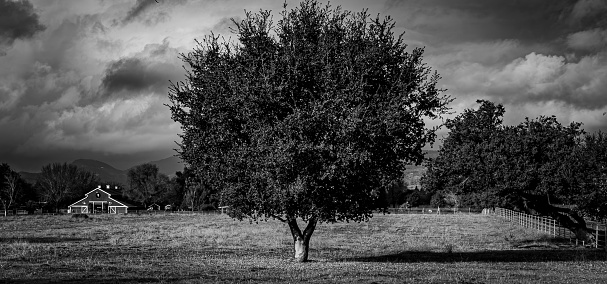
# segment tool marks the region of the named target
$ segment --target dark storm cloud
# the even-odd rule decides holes
[[[175,0],[171,1],[159,0],[137,0],[134,6],[128,11],[126,16],[121,20],[121,24],[125,25],[138,19],[143,21],[147,25],[155,25],[162,22],[166,21],[170,18],[169,14],[172,7],[176,5],[180,5],[184,4],[187,0]],[[152,13],[148,13],[148,12],[162,4],[166,3],[165,2],[171,5],[163,5],[163,10]]]
[[[122,23],[124,24],[128,23],[132,21],[136,18],[138,17],[147,10],[153,5],[158,4],[158,2],[154,0],[137,0],[134,6],[128,11],[126,16],[123,20]]]
[[[388,12],[399,7],[406,14],[401,17],[396,18],[398,24],[404,26],[406,30],[410,30],[424,34],[431,34],[433,43],[448,42],[485,41],[503,39],[515,39],[525,42],[549,41],[556,39],[562,35],[563,30],[568,28],[568,17],[573,9],[575,2],[567,0],[557,0],[549,1],[539,0],[517,1],[488,0],[478,1],[455,0],[410,0],[406,1],[391,1],[387,2],[384,10]]]
[[[137,91],[148,87],[156,83],[160,78],[155,74],[148,74],[145,64],[138,58],[127,58],[111,63],[107,70],[102,82],[102,86],[106,91],[111,93],[124,90],[131,91]]]
[[[34,11],[32,4],[25,0],[18,1],[0,0],[0,45],[8,45],[12,44],[14,40],[19,39],[30,38],[37,32],[44,30],[46,28],[39,23],[38,16]]]
[[[136,55],[118,60],[110,63],[106,69],[102,80],[100,89],[104,97],[111,97],[135,95],[143,91],[149,91],[164,95],[169,85],[169,80],[174,80],[180,77],[183,71],[180,67],[177,50],[173,48],[169,47],[169,43],[165,40],[162,44],[148,44],[142,52]]]

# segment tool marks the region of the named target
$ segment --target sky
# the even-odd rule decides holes
[[[127,1],[93,0],[0,0],[0,163],[8,163],[14,170],[38,172],[43,165],[54,162],[70,162],[76,159],[97,159],[123,170],[140,163],[174,156],[180,125],[172,120],[167,104],[169,83],[184,80],[185,71],[179,55],[193,50],[197,42],[212,32],[230,38],[231,19],[242,19],[247,11],[272,10],[276,22],[285,2],[281,0],[252,1],[248,0],[131,0]],[[450,105],[453,115],[477,106],[476,100],[483,99],[503,104],[506,109],[505,124],[518,124],[526,117],[535,118],[541,115],[556,115],[560,123],[581,122],[588,133],[607,129],[607,19],[607,0],[526,0],[522,1],[484,0],[342,0],[329,3],[357,13],[366,8],[371,15],[389,16],[395,20],[395,34],[405,33],[403,38],[409,49],[424,47],[424,62],[443,77],[438,84],[454,100]],[[288,0],[287,8],[295,8],[299,2]],[[442,121],[428,121],[428,126],[437,125]],[[444,129],[439,131],[439,137],[447,134]]]

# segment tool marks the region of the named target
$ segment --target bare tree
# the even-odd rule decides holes
[[[3,181],[0,185],[0,202],[2,203],[4,210],[4,215],[7,216],[7,211],[14,203],[18,197],[20,193],[21,186],[20,185],[21,179],[20,175],[16,172],[10,169],[9,165],[3,164],[2,167],[4,173],[2,177]]]
[[[38,181],[38,187],[40,191],[42,199],[50,203],[57,210],[65,202],[79,195],[83,191],[92,187],[98,180],[94,174],[80,169],[75,165],[64,163],[55,163],[44,166],[42,169],[41,175]]]

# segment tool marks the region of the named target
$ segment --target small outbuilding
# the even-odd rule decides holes
[[[137,208],[138,207],[125,201],[121,196],[116,187],[115,190],[111,189],[109,185],[104,189],[99,186],[93,190],[85,194],[84,198],[68,206],[68,213],[77,213],[96,214],[107,213],[111,214],[126,213]]]

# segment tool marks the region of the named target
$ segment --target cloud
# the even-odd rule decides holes
[[[171,47],[166,39],[162,44],[147,44],[141,51],[109,63],[104,71],[97,89],[86,88],[85,80],[75,80],[71,83],[57,86],[61,90],[54,99],[31,106],[38,115],[47,114],[31,119],[43,122],[17,150],[21,154],[41,153],[51,151],[77,151],[95,153],[106,153],[112,155],[125,155],[137,152],[166,148],[178,139],[179,126],[171,120],[169,110],[163,105],[168,103],[167,92],[170,78],[176,81],[182,79],[184,72],[181,68],[177,50]],[[46,79],[46,81],[59,81]]]
[[[571,34],[567,36],[567,43],[570,48],[583,51],[594,52],[606,49],[607,45],[607,30],[598,28],[596,29],[581,31]]]
[[[0,78],[0,113],[9,111],[15,108],[21,97],[27,88],[26,87],[24,82],[13,77],[8,77],[4,78]]]
[[[170,111],[163,105],[169,102],[167,96],[169,80],[181,80],[184,75],[178,49],[170,46],[169,40],[158,43],[148,43],[135,52],[114,60],[107,58],[106,52],[99,53],[94,48],[97,44],[94,39],[98,36],[105,37],[102,33],[92,37],[94,21],[61,21],[41,38],[40,47],[55,47],[47,48],[22,49],[0,58],[0,65],[7,66],[2,62],[22,62],[23,70],[16,73],[9,72],[0,77],[0,133],[16,133],[0,140],[0,156],[23,169],[31,169],[29,163],[44,157],[44,161],[57,161],[69,157],[73,160],[82,157],[96,158],[106,161],[107,157],[114,157],[117,163],[120,157],[135,157],[141,161],[149,161],[150,157],[163,158],[172,154],[173,141],[178,140],[179,127],[170,118]],[[64,44],[54,41],[53,34],[58,36],[57,41],[63,40]],[[68,36],[68,31],[74,31],[76,35]]]
[[[105,71],[101,82],[100,91],[104,97],[113,97],[136,94],[147,90],[165,95],[169,85],[169,80],[177,81],[183,78],[184,71],[180,66],[179,53],[176,49],[169,46],[168,40],[164,40],[162,44],[149,44],[145,46],[143,51],[132,56],[123,58],[112,62],[108,65]]]
[[[448,69],[463,62],[470,63],[477,63],[486,66],[491,66],[507,64],[513,60],[524,56],[528,53],[529,47],[522,45],[518,40],[499,40],[493,41],[466,43],[459,43],[426,49],[426,59],[431,66]]]
[[[18,1],[0,0],[0,47],[10,45],[17,39],[22,39],[31,38],[36,33],[45,29],[45,27],[39,23],[38,16],[34,11],[32,4],[25,0]]]
[[[167,123],[165,114],[168,110],[164,106],[166,99],[151,95],[141,95],[133,98],[116,100],[96,105],[90,105],[65,109],[57,113],[45,122],[45,127],[19,147],[18,151],[32,153],[71,149],[81,151],[88,151],[117,154],[127,154],[131,152],[148,151],[170,145],[176,138],[176,134],[179,130],[179,126],[173,122]]]
[[[129,91],[137,91],[145,89],[158,83],[160,80],[165,79],[159,74],[155,72],[155,69],[148,68],[140,58],[125,58],[112,63],[110,65],[107,70],[105,77],[103,79],[102,86],[107,92],[112,93],[124,90]]]
[[[413,39],[421,39],[421,44],[426,46],[428,64],[445,77],[439,82],[456,100],[455,110],[458,111],[466,107],[473,107],[476,99],[483,98],[506,104],[532,117],[536,117],[537,113],[564,115],[572,119],[589,119],[596,129],[601,121],[593,117],[597,113],[607,108],[607,98],[603,95],[607,85],[607,32],[604,27],[607,21],[603,16],[607,8],[607,2],[590,0],[570,1],[526,1],[522,2],[486,1],[481,2],[430,0],[431,3],[415,1],[390,1],[391,6],[410,4],[415,8],[409,12],[420,16],[405,20],[405,26],[414,27]]]
[[[167,118],[169,110],[162,104],[167,103],[166,99],[151,94],[125,99],[120,99],[94,105],[78,106],[52,111],[48,108],[41,108],[36,112],[25,112],[17,117],[9,118],[0,118],[0,128],[4,133],[12,133],[0,140],[0,154],[3,158],[3,162],[9,162],[19,170],[40,171],[40,166],[52,162],[69,162],[81,158],[99,159],[115,166],[125,168],[138,163],[166,157],[173,154],[172,146],[180,129],[179,125]]]
[[[482,41],[490,41],[508,39],[516,39],[524,43],[533,43],[551,41],[561,36],[562,28],[568,24],[564,20],[573,7],[573,2],[566,0],[545,1],[541,0],[516,1],[487,0],[474,2],[463,0],[406,0],[402,1],[387,1],[385,10],[396,19],[398,25],[404,27],[406,31],[410,31],[423,35],[433,35],[425,44],[429,45],[439,45],[446,42],[450,43]]]
[[[158,4],[158,2],[153,0],[137,0],[134,6],[128,11],[126,16],[125,17],[122,21],[123,24],[129,23],[138,17],[155,4]]]
[[[606,23],[607,19],[605,19],[604,14],[607,10],[607,2],[600,0],[580,0],[575,3],[572,9],[569,20],[572,25],[576,25],[585,27],[592,26],[600,26]]]
[[[30,125],[31,134],[25,142],[20,144],[17,150],[21,154],[51,151],[86,151],[98,153],[119,154],[127,154],[131,152],[150,151],[171,145],[178,137],[179,128],[170,118],[169,110],[163,105],[169,102],[167,96],[169,80],[180,80],[184,73],[178,57],[178,51],[166,40],[159,44],[147,44],[141,51],[109,63],[100,78],[98,87],[71,71],[54,71],[50,66],[41,64],[29,80],[28,85],[54,95],[22,109],[35,114],[29,121],[38,121],[37,126]]]
[[[19,169],[39,170],[41,163],[73,160],[79,158],[95,158],[107,161],[134,158],[121,163],[161,159],[173,154],[180,127],[172,119],[167,105],[169,80],[178,81],[183,79],[185,74],[179,54],[194,48],[194,38],[200,34],[198,28],[212,27],[219,19],[231,17],[232,9],[217,12],[209,2],[192,3],[195,6],[181,6],[185,1],[171,2],[149,5],[139,10],[130,10],[134,6],[147,4],[109,1],[67,1],[11,2],[0,0],[2,5],[23,4],[39,14],[39,25],[46,28],[29,34],[29,40],[13,40],[7,56],[0,56],[0,133],[6,134],[0,141],[0,158]],[[147,21],[153,21],[162,11],[167,13],[166,21],[153,28],[146,27]],[[133,24],[121,25],[120,21],[128,13]],[[5,17],[0,16],[0,24],[4,26]],[[31,18],[23,17],[24,24]],[[242,8],[233,8],[242,14]],[[217,27],[226,27],[221,22]],[[0,8],[0,13],[7,11]]]
[[[560,102],[574,109],[594,110],[606,108],[607,104],[607,98],[604,94],[604,90],[607,89],[607,54],[603,53],[583,57],[577,62],[568,62],[564,56],[538,54],[533,52],[523,57],[514,60],[503,66],[486,66],[478,63],[464,62],[453,66],[449,69],[450,75],[446,82],[450,87],[449,92],[459,99],[469,99],[488,98],[498,102],[518,105],[554,102]]]
[[[128,11],[126,16],[121,20],[121,24],[125,25],[135,21],[135,20],[139,20],[143,21],[147,25],[156,25],[156,24],[168,21],[170,18],[170,13],[172,8],[177,5],[181,5],[185,4],[186,0],[175,0],[171,1],[159,0],[137,0],[134,6]],[[163,10],[153,9],[156,7],[160,7],[158,6],[162,5]],[[163,5],[165,2],[171,5]]]
[[[531,102],[523,105],[517,104],[506,104],[506,113],[504,123],[508,125],[514,125],[520,123],[525,117],[534,118],[541,116],[549,116],[556,115],[557,119],[561,123],[566,125],[573,121],[580,122],[584,122],[583,128],[590,133],[604,127],[604,125],[607,121],[607,117],[602,114],[607,110],[605,107],[593,110],[571,108],[570,105],[565,102],[559,101],[545,101],[543,102]]]

